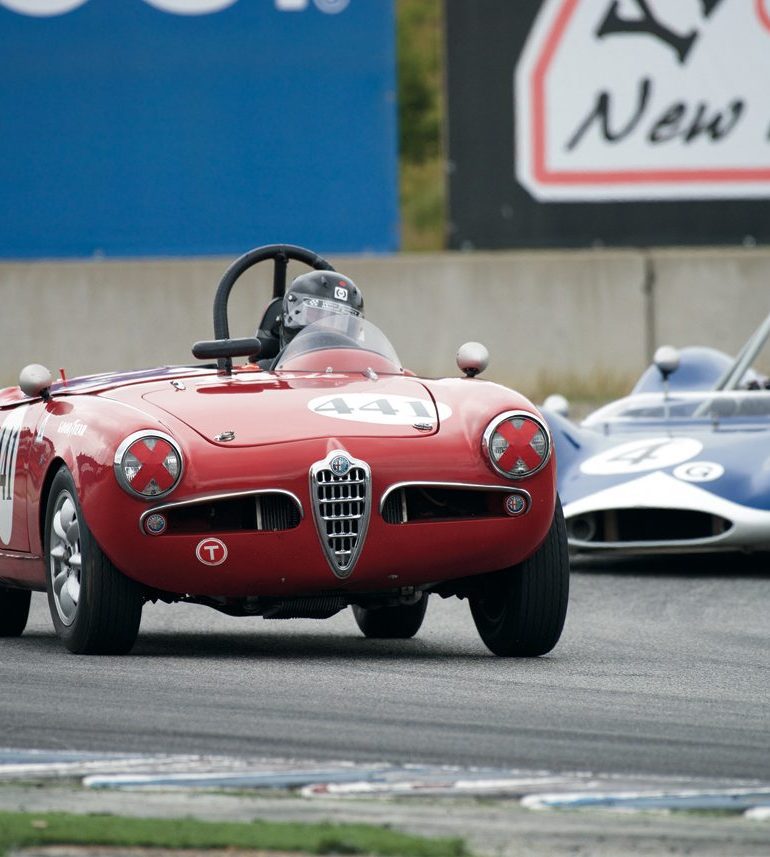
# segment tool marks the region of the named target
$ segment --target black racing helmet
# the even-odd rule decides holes
[[[360,317],[364,316],[363,298],[360,290],[350,278],[333,271],[319,270],[302,274],[295,279],[284,295],[282,307],[281,346],[286,345],[301,329],[315,321],[329,316],[346,314]]]

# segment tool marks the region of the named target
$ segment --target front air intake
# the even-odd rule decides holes
[[[304,514],[298,498],[289,492],[281,489],[260,490],[223,493],[154,506],[143,513],[140,520],[143,531],[149,535],[174,534],[213,534],[243,531],[275,532],[293,529],[299,526]],[[147,522],[150,517],[162,515],[166,523],[164,528],[156,532],[149,528]]]
[[[632,543],[657,543],[663,545],[670,542],[678,543],[702,541],[718,538],[733,527],[732,522],[720,516],[695,510],[660,508],[622,508],[603,510],[570,517],[566,522],[568,539],[575,543],[605,545]]]
[[[370,516],[371,500],[371,486],[370,469],[366,463],[352,459],[347,454],[335,451],[324,460],[313,465],[310,472],[310,490],[315,521],[321,543],[333,573],[343,580],[351,574],[362,549]]]

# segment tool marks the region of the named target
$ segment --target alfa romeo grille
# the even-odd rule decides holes
[[[312,465],[310,475],[310,485],[315,522],[325,554],[335,575],[340,578],[347,578],[352,572],[363,546],[370,515],[371,500],[370,469],[365,462],[355,460],[343,453],[334,451],[325,460]]]

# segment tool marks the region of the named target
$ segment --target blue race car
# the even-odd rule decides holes
[[[766,373],[770,364],[770,314],[734,358],[714,349],[697,346],[678,350],[666,345],[657,350],[653,364],[645,371],[629,396],[607,405],[592,413],[578,425],[567,418],[568,405],[562,396],[550,396],[542,409],[552,428],[559,468],[558,488],[564,507],[570,547],[574,555],[612,551],[625,554],[713,551],[770,551],[770,382]]]

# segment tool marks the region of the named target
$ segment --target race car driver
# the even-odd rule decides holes
[[[267,314],[273,318],[268,330],[260,329],[257,334],[263,341],[262,359],[252,358],[262,369],[270,369],[278,362],[285,347],[306,326],[323,318],[346,315],[364,318],[364,301],[360,290],[349,277],[332,271],[316,270],[297,276],[287,290],[281,302],[280,312],[274,312],[270,308]],[[269,341],[276,343],[271,348]]]
[[[318,270],[299,275],[287,290],[283,298],[279,337],[281,348],[285,347],[301,329],[312,323],[328,316],[347,314],[360,317],[364,317],[364,307],[362,294],[353,281],[344,275],[335,272]]]

